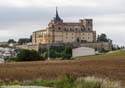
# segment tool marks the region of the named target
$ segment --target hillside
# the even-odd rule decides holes
[[[56,79],[58,77],[62,76],[66,74],[70,74],[75,76],[77,77],[92,76],[104,78],[108,78],[107,77],[113,80],[120,81],[124,83],[125,83],[125,51],[117,51],[115,52],[111,52],[106,54],[94,56],[84,57],[79,57],[82,59],[78,60],[72,60],[66,61],[68,60],[60,61],[47,61],[41,62],[43,61],[33,62],[16,62],[10,63],[0,64],[0,82],[6,82],[6,83],[14,81],[20,81],[22,82],[28,80],[44,79],[48,80],[52,79]]]
[[[79,59],[96,59],[100,60],[105,59],[118,59],[125,58],[125,50],[118,50],[116,51],[112,51],[104,54],[92,56],[83,57],[79,57]]]

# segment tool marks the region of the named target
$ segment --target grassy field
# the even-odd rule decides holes
[[[76,77],[80,77],[93,76],[101,78],[108,78],[112,80],[119,81],[120,81],[123,83],[125,83],[125,51],[118,51],[114,52],[111,52],[106,54],[94,56],[85,57],[81,57],[77,60],[73,60],[67,61],[66,60],[62,61],[47,61],[41,62],[43,61],[33,62],[14,62],[2,64],[0,64],[0,83],[5,82],[5,83],[14,82],[19,82],[17,81],[24,82],[30,80],[30,81],[37,80],[52,80],[57,78],[66,74],[68,74],[72,75]]]

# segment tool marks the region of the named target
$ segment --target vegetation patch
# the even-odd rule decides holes
[[[18,83],[6,84],[8,85],[4,84],[1,84],[0,86],[43,86],[55,88],[121,88],[121,87],[120,83],[111,81],[107,79],[103,79],[94,77],[81,77],[77,78],[73,76],[69,75],[65,75],[64,77],[61,77],[56,80],[50,80],[52,81],[48,80],[50,81],[44,80],[39,80],[31,82],[22,83]]]

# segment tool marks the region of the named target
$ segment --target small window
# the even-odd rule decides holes
[[[59,30],[61,30],[60,26],[58,29]]]
[[[91,31],[90,27],[89,29],[88,27],[88,31]]]
[[[68,29],[64,28],[65,31],[68,31],[66,30]]]
[[[56,30],[53,29],[52,31],[54,32]]]
[[[72,31],[72,28],[70,28],[70,31]]]
[[[52,25],[52,28],[54,28],[54,25]]]
[[[89,20],[88,23],[89,25]]]
[[[77,28],[74,29],[77,31]]]

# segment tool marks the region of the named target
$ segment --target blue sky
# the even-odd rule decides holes
[[[10,38],[16,39],[17,40],[19,38],[29,37],[32,33],[34,31],[39,30],[46,27],[48,23],[55,15],[55,7],[58,6],[59,8],[59,13],[61,17],[64,21],[79,21],[79,19],[90,18],[92,18],[94,21],[94,30],[96,30],[98,35],[99,34],[102,33],[106,33],[110,39],[111,38],[116,44],[124,45],[125,43],[125,18],[125,0],[0,0],[0,41],[6,41]]]

